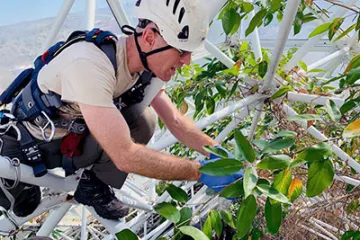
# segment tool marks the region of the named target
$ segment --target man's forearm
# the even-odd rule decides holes
[[[169,124],[168,128],[177,139],[188,147],[193,149],[207,156],[209,156],[209,152],[208,154],[203,148],[203,147],[208,145],[212,146],[217,145],[219,144],[210,137],[197,128],[193,121],[192,121],[188,118],[182,115],[179,119],[172,124]]]

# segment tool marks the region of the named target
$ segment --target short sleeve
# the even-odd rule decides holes
[[[114,72],[111,68],[111,66],[105,66],[94,62],[89,59],[77,59],[68,65],[60,72],[61,92],[62,99],[63,101],[80,103],[97,106],[108,107],[114,107],[113,100],[113,96],[115,80],[115,76]]]

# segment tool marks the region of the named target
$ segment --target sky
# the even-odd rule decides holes
[[[70,1],[68,0],[0,0],[0,26],[16,24],[17,23],[29,21],[42,18],[55,17],[60,9],[62,5],[63,1]],[[70,12],[72,13],[76,12],[80,12],[84,11],[85,7],[85,0],[75,0],[75,1]],[[107,7],[106,0],[96,0],[96,7],[99,8]]]

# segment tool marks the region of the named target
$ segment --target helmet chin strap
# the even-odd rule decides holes
[[[121,27],[122,32],[127,35],[131,35],[134,34],[134,37],[138,53],[143,66],[147,71],[152,72],[148,66],[147,57],[156,53],[157,53],[171,49],[174,49],[170,45],[156,49],[146,53],[142,51],[138,41],[138,37],[143,35],[142,31],[141,33],[136,32],[136,29],[128,25],[125,25]]]

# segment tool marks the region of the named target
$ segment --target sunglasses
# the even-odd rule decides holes
[[[171,46],[172,48],[177,50],[180,54],[180,58],[181,57],[187,56],[192,54],[192,52],[184,50]],[[152,28],[153,31],[158,34],[162,37],[163,37],[160,33],[156,28]]]

